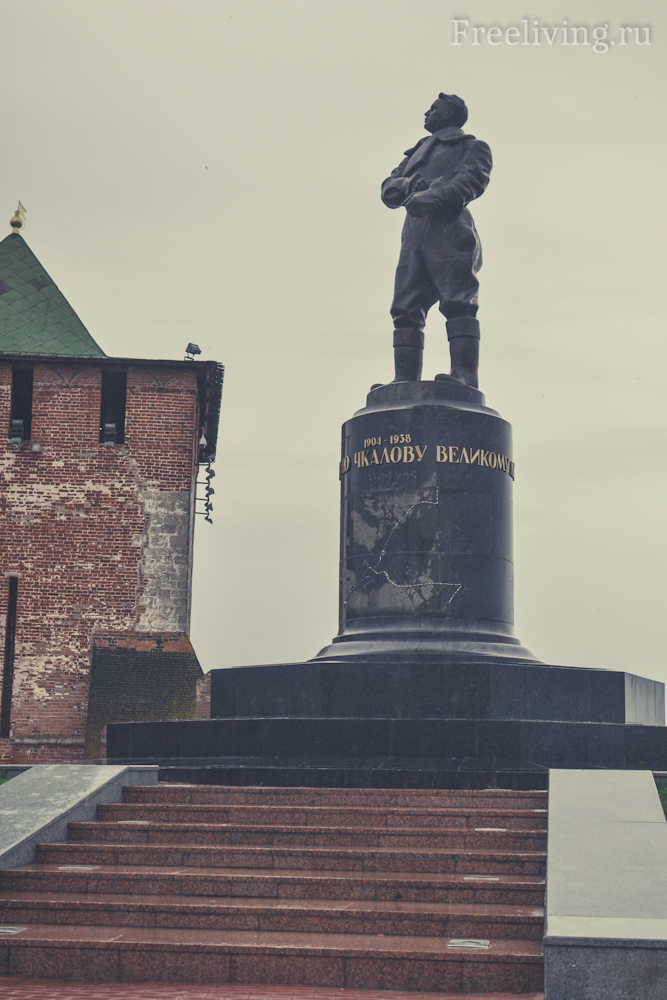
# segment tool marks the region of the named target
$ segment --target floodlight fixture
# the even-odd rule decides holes
[[[106,448],[111,448],[115,447],[117,440],[117,428],[115,423],[103,423],[103,446]]]
[[[24,440],[24,423],[23,419],[11,419],[10,439],[10,443],[16,447],[20,447]]]

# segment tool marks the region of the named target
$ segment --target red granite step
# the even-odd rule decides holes
[[[386,991],[374,990],[341,989],[313,986],[289,986],[277,984],[252,984],[228,983],[221,987],[215,984],[151,983],[111,983],[61,982],[17,976],[8,977],[0,975],[0,1000],[443,1000],[443,994],[401,991],[393,991],[389,996]],[[475,1000],[516,1000],[516,994],[494,992],[475,995]],[[543,993],[523,993],[520,1000],[545,1000]],[[448,993],[445,1000],[471,1000],[469,995]]]
[[[330,986],[471,993],[511,987],[515,993],[540,990],[542,981],[542,950],[540,942],[497,940],[482,948],[466,948],[449,938],[380,935],[326,934],[229,930],[225,931],[149,928],[88,927],[68,924],[63,926],[33,925],[0,943],[0,965],[19,975],[101,981],[140,981],[178,978],[190,982],[274,982]]]
[[[69,866],[34,864],[0,872],[0,889],[4,893],[22,891],[93,893],[159,894],[196,896],[347,900],[399,900],[417,902],[493,903],[515,905],[543,905],[545,885],[544,876],[520,874],[457,874],[304,870],[282,870],[201,868],[109,865],[93,865],[87,870],[71,870]]]
[[[397,808],[485,808],[489,806],[504,808],[547,809],[548,795],[547,791],[519,791],[499,789],[476,790],[372,789],[351,789],[245,786],[224,786],[163,783],[157,786],[131,786],[124,789],[123,802],[163,803],[167,801],[194,804],[220,803],[253,805],[346,806],[367,806]]]
[[[312,986],[288,986],[277,984],[251,984],[229,983],[221,987],[215,984],[151,983],[111,983],[61,982],[17,976],[0,976],[0,1000],[443,1000],[443,994],[394,991],[388,996],[386,991],[374,990],[342,989]],[[516,1000],[516,994],[494,993],[475,994],[475,1000]],[[521,994],[521,1000],[545,1000],[543,993]],[[448,993],[445,1000],[470,1000],[469,995]]]
[[[539,851],[425,848],[414,850],[406,848],[281,847],[188,845],[134,844],[85,844],[68,842],[37,845],[37,862],[47,864],[100,864],[201,867],[237,867],[271,869],[318,869],[330,871],[341,870],[452,873],[474,874],[483,871],[488,874],[519,873],[540,875],[545,871],[546,853]]]
[[[0,966],[18,974],[104,981],[264,982],[326,986],[473,994],[504,990],[516,995],[541,989],[546,799],[545,793],[330,789],[214,788],[183,785],[125,789],[123,804],[98,807],[98,822],[72,824],[68,843],[39,845],[36,864],[0,872],[0,922],[24,929],[0,939]]]
[[[100,805],[97,818],[102,821],[140,820],[153,822],[296,826],[375,828],[385,827],[474,829],[480,827],[497,827],[505,829],[546,829],[546,812],[541,809],[410,808],[342,807],[303,806],[202,804],[165,803],[124,803]]]
[[[400,827],[394,828],[354,827],[251,825],[207,823],[165,823],[134,819],[114,822],[103,821],[71,823],[69,827],[70,842],[97,843],[190,844],[213,845],[310,846],[383,847],[429,847],[465,849],[545,850],[547,834],[545,830],[515,830],[494,826],[463,828],[448,827],[443,830]]]
[[[471,938],[542,940],[544,907],[465,903],[424,903],[393,901],[312,900],[247,898],[227,898],[187,896],[20,892],[14,893],[2,892],[0,896],[1,920],[9,924],[76,924],[90,926],[178,927],[193,929],[231,929],[358,934],[377,934]]]

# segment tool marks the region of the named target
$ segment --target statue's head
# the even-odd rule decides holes
[[[445,127],[451,127],[462,128],[468,117],[468,111],[464,101],[457,96],[440,93],[425,115],[424,126],[428,132],[433,133]]]

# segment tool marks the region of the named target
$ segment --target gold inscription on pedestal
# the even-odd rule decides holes
[[[382,437],[372,437],[364,439],[364,448],[354,453],[352,457],[345,455],[338,466],[341,476],[350,470],[352,463],[360,470],[374,466],[420,463],[424,458],[429,446],[411,443],[411,434],[393,434],[384,440],[389,442],[382,447]],[[514,462],[502,454],[481,448],[473,448],[469,446],[437,445],[435,449],[436,462],[441,464],[458,465],[474,465],[503,472],[514,479]]]
[[[391,447],[377,448],[368,448],[354,453],[353,459],[355,466],[360,469],[372,466],[404,464],[422,461],[428,446],[411,445],[395,446]],[[409,439],[409,435],[401,436]],[[349,455],[343,461],[349,460]]]
[[[514,480],[514,463],[508,457],[495,452],[478,448],[474,449],[469,446],[451,446],[437,445],[436,450],[436,462],[441,463],[477,465],[498,470],[507,474]]]

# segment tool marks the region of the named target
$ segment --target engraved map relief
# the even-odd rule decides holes
[[[347,516],[349,547],[344,578],[344,597],[346,616],[353,617],[383,613],[408,614],[423,613],[448,614],[464,584],[451,567],[452,556],[471,552],[471,543],[466,523],[471,517],[461,517],[462,500],[478,525],[481,512],[483,529],[484,513],[470,508],[479,506],[479,500],[461,492],[453,498],[451,491],[442,492],[434,485],[417,488],[375,492],[350,498]]]

